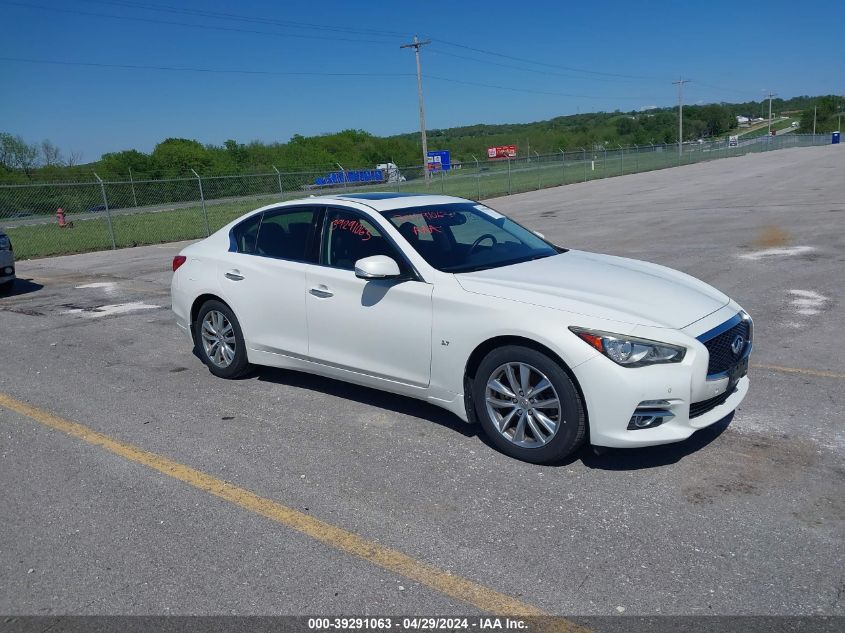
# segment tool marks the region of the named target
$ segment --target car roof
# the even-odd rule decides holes
[[[221,231],[227,231],[247,218],[260,213],[273,210],[303,205],[328,204],[335,203],[341,206],[353,208],[357,205],[364,205],[379,213],[401,209],[459,203],[476,204],[470,200],[453,196],[407,193],[385,192],[368,192],[362,193],[339,194],[318,196],[313,195],[306,197],[271,203],[251,211],[237,218],[222,228]]]
[[[418,193],[375,192],[339,194],[325,196],[320,196],[319,199],[324,201],[355,202],[365,204],[379,212],[384,212],[407,208],[472,202],[466,199],[452,196]]]

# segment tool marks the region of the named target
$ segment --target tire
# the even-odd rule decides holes
[[[7,281],[0,284],[0,294],[5,294],[12,291],[14,284],[15,280],[12,279]]]
[[[570,377],[560,364],[542,352],[524,346],[508,345],[491,351],[480,363],[473,382],[473,399],[479,422],[490,440],[500,451],[514,458],[531,463],[544,464],[560,462],[572,454],[583,444],[586,434],[586,419],[584,407],[578,391]],[[527,380],[523,378],[523,367],[528,367]],[[530,387],[526,393],[523,385]]]
[[[217,300],[209,300],[201,306],[194,324],[194,336],[197,352],[212,374],[222,378],[231,379],[238,378],[250,370],[243,334],[237,318],[227,305]]]

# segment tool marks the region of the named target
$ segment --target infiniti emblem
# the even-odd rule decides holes
[[[738,356],[741,352],[744,346],[745,340],[743,336],[739,333],[733,340],[731,344],[731,350],[735,356]]]

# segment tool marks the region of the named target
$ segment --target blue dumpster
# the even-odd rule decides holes
[[[834,144],[839,144],[840,142],[840,131],[834,131],[833,133],[832,131],[832,136],[831,143]]]

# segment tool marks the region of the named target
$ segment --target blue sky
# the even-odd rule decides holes
[[[294,134],[312,135],[355,127],[382,135],[418,130],[417,98],[413,53],[398,48],[415,34],[434,41],[422,51],[428,128],[480,123],[527,122],[578,112],[638,108],[676,103],[677,93],[671,81],[681,75],[694,81],[685,86],[685,103],[758,100],[766,89],[786,97],[804,94],[845,94],[842,2],[833,1],[789,2],[629,2],[436,2],[430,1],[287,2],[256,0],[0,0],[0,130],[22,135],[30,142],[48,138],[65,150],[82,151],[84,161],[95,160],[104,152],[133,148],[149,152],[158,141],[173,135],[221,145],[224,139],[286,141]],[[254,74],[154,69],[150,67],[248,71]]]

